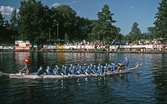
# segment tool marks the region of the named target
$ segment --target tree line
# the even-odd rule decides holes
[[[26,1],[21,1],[20,3],[19,12],[18,11],[17,13],[16,8],[12,13],[9,26],[11,31],[12,30],[16,30],[18,32],[20,40],[28,40],[33,44],[38,44],[36,45],[44,44],[48,42],[51,42],[59,39],[69,41],[81,41],[85,39],[86,41],[90,41],[90,42],[98,40],[100,41],[104,41],[110,43],[114,41],[127,40],[131,42],[136,40],[145,39],[152,39],[161,37],[162,38],[166,38],[167,36],[167,2],[166,0],[162,0],[159,4],[158,11],[155,15],[155,21],[153,24],[156,26],[152,27],[148,27],[148,32],[144,33],[142,33],[138,26],[139,25],[136,21],[132,24],[131,31],[127,34],[124,35],[120,33],[121,29],[120,28],[115,26],[114,23],[117,21],[113,19],[113,16],[115,14],[110,12],[109,5],[105,4],[103,6],[101,11],[97,13],[98,19],[96,20],[92,20],[78,16],[77,15],[76,11],[72,9],[69,5],[61,5],[57,7],[54,7],[50,8],[46,5],[42,5],[41,1],[32,0],[28,0]],[[1,25],[0,28],[0,33],[2,34],[4,30],[4,29]],[[0,14],[0,21],[4,20],[1,13]],[[4,38],[1,34],[0,39]]]

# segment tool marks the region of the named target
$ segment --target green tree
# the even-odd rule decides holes
[[[4,20],[4,19],[1,12],[0,13],[0,26],[3,26]]]
[[[69,39],[71,40],[75,38],[76,36],[75,37],[76,33],[75,35],[76,18],[76,11],[73,10],[70,6],[66,5],[61,5],[56,8],[52,8],[52,11],[55,11],[56,17],[55,15],[55,19],[58,25],[57,24],[58,28],[58,37],[59,39],[63,39],[65,38],[65,34],[67,34]]]
[[[33,45],[35,43],[39,45],[40,44],[46,42],[46,41],[49,37],[49,26],[53,25],[49,22],[51,22],[50,13],[49,15],[50,11],[49,8],[47,6],[43,6],[41,2],[42,1],[31,0],[27,0],[29,1],[21,1],[20,4],[21,4],[19,9],[20,9],[19,13],[19,17],[18,21],[19,29],[18,29],[20,36],[21,39],[25,40],[29,40],[32,44]]]
[[[82,40],[87,39],[87,34],[91,32],[91,26],[90,25],[92,24],[92,20],[89,20],[87,17],[86,19],[82,17],[77,16],[76,19],[76,23],[75,32],[77,40]]]
[[[105,5],[104,5],[101,12],[98,12],[98,20],[94,21],[92,24],[92,33],[89,34],[89,39],[93,41],[94,40],[106,41],[110,41],[116,38],[117,37],[118,37],[120,29],[113,25],[113,23],[117,22],[115,20],[114,21],[112,17],[114,14],[110,12],[109,7],[107,4]]]
[[[167,0],[162,0],[161,3],[159,3],[158,11],[155,16],[156,19],[154,23],[155,25],[156,32],[155,37],[167,38],[167,11],[166,13],[167,7]]]
[[[139,28],[138,27],[138,23],[136,22],[134,22],[132,28],[131,26],[131,30],[129,34],[129,40],[131,41],[140,40],[142,38],[142,34]]]
[[[1,12],[0,13],[0,20],[3,20],[4,19]]]
[[[0,38],[0,44],[2,44],[4,40],[3,41],[5,29],[3,25],[4,25],[4,19],[1,12],[0,13],[0,35],[1,33]]]
[[[16,9],[14,9],[11,15],[10,24],[11,29],[13,30],[17,29],[18,21],[18,15]]]
[[[148,30],[147,35],[148,40],[149,39],[153,39],[156,38],[156,31],[155,27],[148,27],[147,30]]]

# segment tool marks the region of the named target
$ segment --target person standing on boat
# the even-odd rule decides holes
[[[25,58],[27,59],[24,60],[24,66],[23,70],[25,70],[27,76],[29,73],[29,66],[30,60],[30,56],[29,56]]]
[[[50,66],[47,66],[46,70],[46,74],[49,75],[51,75],[52,74],[50,68]]]
[[[127,57],[125,57],[125,60],[123,64],[126,66],[124,67],[128,67],[129,65],[129,61]]]
[[[42,69],[44,68],[41,66],[40,66],[37,72],[37,76],[44,75],[42,74],[47,74],[45,73],[44,72]]]

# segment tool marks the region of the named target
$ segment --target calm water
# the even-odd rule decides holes
[[[60,66],[62,65],[77,64],[91,63],[96,64],[100,63],[102,64],[116,62],[123,62],[125,57],[129,57],[130,61],[130,67],[134,67],[136,62],[140,63],[144,63],[140,69],[136,70],[132,73],[120,75],[116,75],[106,76],[77,78],[55,79],[41,79],[37,80],[33,79],[10,79],[6,76],[0,76],[0,103],[3,104],[65,104],[111,104],[115,103],[142,104],[146,104],[150,103],[153,104],[166,103],[167,101],[167,54],[127,54],[105,53],[66,53],[44,52],[40,53],[36,52],[32,53],[28,52],[0,52],[0,71],[7,73],[16,73],[24,67],[23,62],[25,57],[29,55],[31,56],[30,72],[36,72],[39,66],[42,64],[45,69],[47,65],[50,65],[52,69],[56,64]]]

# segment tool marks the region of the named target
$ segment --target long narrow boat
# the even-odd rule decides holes
[[[139,67],[143,64],[138,64],[133,68],[127,69],[120,71],[116,71],[106,72],[102,74],[91,74],[87,75],[83,74],[67,75],[62,75],[64,76],[60,75],[44,75],[46,74],[38,76],[37,77],[36,73],[31,73],[28,75],[23,75],[19,73],[13,74],[9,74],[10,79],[11,78],[24,79],[29,78],[30,79],[34,79],[49,78],[53,78],[57,79],[62,78],[77,77],[81,77],[96,76],[100,76],[111,75],[120,74],[124,74],[129,73],[136,69],[141,68]]]

